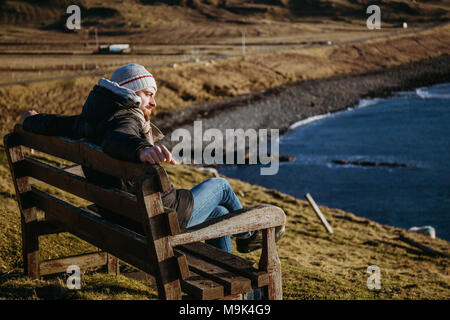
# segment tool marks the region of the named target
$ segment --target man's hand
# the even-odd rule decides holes
[[[164,145],[160,145],[162,146],[147,147],[140,150],[139,151],[139,158],[141,162],[147,162],[153,164],[158,164],[161,162],[166,162],[172,164],[177,164],[175,160],[173,159],[171,154],[168,150]]]
[[[34,110],[29,110],[26,112],[21,116],[21,120],[20,124],[23,124],[24,120],[29,117],[38,114],[38,112],[33,109]]]

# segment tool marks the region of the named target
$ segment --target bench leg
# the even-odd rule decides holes
[[[39,241],[37,233],[30,226],[30,225],[22,221],[22,250],[23,256],[24,272],[29,278],[34,279],[39,279],[40,275],[39,270]]]
[[[282,300],[282,289],[281,268],[281,264],[277,252],[275,240],[275,228],[270,228],[262,230],[263,234],[263,245],[261,257],[259,263],[259,269],[267,272],[269,276],[268,293],[268,300]]]
[[[32,279],[39,279],[39,249],[38,234],[36,230],[32,227],[32,223],[37,220],[37,211],[32,202],[33,202],[27,195],[31,188],[28,177],[22,175],[16,176],[15,164],[25,159],[21,147],[17,142],[13,134],[8,134],[4,140],[7,157],[13,180],[14,186],[16,191],[17,199],[21,215],[22,246],[22,250],[24,269],[24,273]]]

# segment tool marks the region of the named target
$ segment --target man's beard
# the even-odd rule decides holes
[[[148,121],[151,119],[151,111],[146,108],[141,108],[142,112],[143,110],[145,120]]]

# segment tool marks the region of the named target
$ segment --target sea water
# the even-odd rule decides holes
[[[318,116],[293,124],[290,131],[280,139],[280,154],[296,156],[294,161],[280,163],[278,174],[271,176],[261,176],[259,166],[222,167],[218,170],[223,174],[273,189],[304,199],[304,195],[309,192],[318,204],[334,208],[339,208],[376,221],[380,223],[408,229],[413,226],[431,225],[435,228],[437,237],[450,240],[450,82],[406,92],[399,92],[393,98],[384,99],[362,100],[359,105],[344,112]],[[378,162],[383,163],[402,164],[405,166],[366,166],[355,164],[336,164],[333,160]]]

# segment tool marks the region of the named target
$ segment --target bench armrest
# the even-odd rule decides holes
[[[278,207],[270,205],[260,205],[255,207],[234,211],[226,215],[212,219],[187,229],[182,233],[175,235],[170,238],[170,244],[174,246],[207,240],[229,235],[237,234],[245,232],[270,228],[285,225],[286,221],[286,216],[283,210]]]

